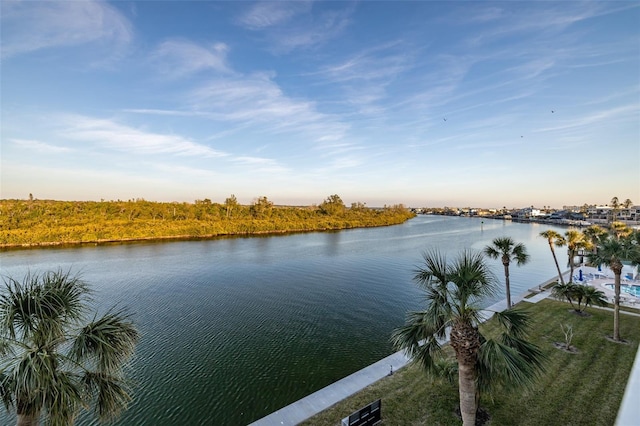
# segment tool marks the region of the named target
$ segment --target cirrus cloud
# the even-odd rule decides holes
[[[98,1],[52,1],[42,2],[20,1],[2,1],[1,6],[2,40],[0,46],[3,58],[9,57],[49,48],[72,46],[102,41],[106,41],[119,45],[126,45],[132,40],[133,32],[130,22],[115,8],[104,2]]]

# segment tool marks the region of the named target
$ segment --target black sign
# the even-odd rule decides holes
[[[381,421],[381,400],[379,399],[359,410],[355,412],[348,417],[342,419],[342,426],[354,426],[373,425]]]

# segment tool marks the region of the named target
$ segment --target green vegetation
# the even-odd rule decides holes
[[[84,323],[91,294],[86,284],[77,277],[59,271],[36,275],[28,275],[20,282],[11,278],[4,280],[5,287],[0,293],[0,398],[8,411],[16,409],[18,425],[37,425],[42,416],[52,425],[71,425],[82,408],[93,407],[96,415],[102,422],[116,418],[131,399],[123,369],[133,352],[139,336],[137,331],[124,312],[111,310],[101,317],[95,315],[90,322]]]
[[[222,205],[207,199],[192,203],[164,203],[141,200],[88,202],[40,200],[0,200],[0,247],[13,247],[64,244],[180,238],[206,238],[225,235],[239,235],[330,230],[391,225],[402,223],[415,215],[400,204],[379,209],[366,208],[363,203],[354,203],[348,209],[337,194],[330,196],[318,206],[302,207],[277,207],[265,197],[259,197],[249,206],[240,205],[232,194]]]
[[[633,234],[631,233],[624,237],[620,237],[616,235],[611,235],[597,244],[593,252],[588,255],[588,263],[596,265],[605,265],[613,271],[614,275],[614,323],[613,336],[614,340],[621,340],[619,321],[621,281],[621,277],[623,266],[623,261],[629,261],[637,266],[640,262],[640,249],[638,246],[638,233]]]
[[[552,295],[558,299],[566,299],[577,313],[583,313],[587,306],[596,305],[603,307],[608,305],[605,293],[589,285],[581,285],[570,282],[565,284],[559,283],[552,287]]]
[[[546,357],[545,371],[532,386],[515,393],[511,390],[502,390],[483,396],[479,405],[488,412],[490,419],[487,425],[532,425],[581,424],[614,425],[624,391],[640,340],[640,318],[623,314],[620,319],[621,332],[630,340],[628,344],[613,343],[605,337],[611,333],[612,312],[594,309],[588,317],[576,316],[567,303],[550,300],[544,300],[535,304],[524,302],[517,304],[531,314],[532,324],[529,340],[540,347]],[[458,389],[446,380],[430,377],[416,364],[403,369],[344,400],[306,421],[303,425],[336,426],[341,419],[378,398],[382,399],[382,425],[460,425],[460,419],[455,413],[458,402]],[[573,334],[571,342],[572,351],[566,351],[561,347],[567,340],[560,325],[570,324]],[[500,325],[493,319],[480,327],[483,334],[497,333]]]
[[[462,251],[455,260],[449,262],[446,257],[437,251],[424,253],[424,265],[417,270],[414,279],[424,291],[428,305],[424,311],[409,313],[406,325],[394,331],[392,338],[395,348],[408,351],[412,359],[419,361],[428,372],[439,375],[444,369],[449,377],[453,368],[442,368],[449,358],[442,349],[440,342],[446,335],[446,330],[450,331],[450,347],[454,350],[457,367],[460,411],[464,426],[475,426],[478,412],[478,402],[481,396],[503,388],[516,388],[529,384],[540,371],[544,358],[539,348],[527,341],[527,332],[530,322],[529,315],[521,310],[509,309],[494,314],[501,329],[499,333],[487,334],[481,333],[478,326],[482,319],[480,315],[481,310],[477,302],[496,292],[496,280],[486,264],[482,252]],[[508,248],[514,247],[511,239]]]
[[[558,265],[553,247],[566,245],[568,249],[569,283],[565,283],[558,267],[560,282],[553,287],[554,295],[559,298],[565,298],[573,305],[573,300],[579,304],[575,311],[582,312],[581,301],[585,302],[584,307],[594,303],[602,306],[604,302],[604,294],[594,290],[590,287],[577,286],[573,284],[573,273],[575,266],[582,264],[586,255],[587,264],[593,266],[607,266],[614,274],[614,315],[613,340],[621,341],[619,325],[621,275],[625,262],[636,266],[640,264],[640,230],[635,230],[620,222],[611,222],[607,230],[595,224],[582,231],[575,229],[569,229],[563,237],[551,230],[539,234],[548,239],[556,266]],[[613,197],[612,204],[617,204],[617,197]],[[575,261],[576,256],[580,257],[579,263]]]

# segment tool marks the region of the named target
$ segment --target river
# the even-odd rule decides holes
[[[6,251],[0,252],[1,275],[20,279],[28,271],[39,273],[60,268],[82,276],[95,291],[96,311],[103,312],[114,304],[129,310],[142,335],[129,372],[135,383],[133,402],[115,425],[245,425],[393,353],[388,339],[392,330],[403,324],[406,312],[421,308],[421,293],[411,279],[424,251],[435,248],[452,255],[465,248],[480,250],[496,237],[507,236],[525,244],[532,260],[522,267],[510,265],[512,295],[520,294],[557,274],[547,242],[539,233],[550,228],[564,234],[566,229],[545,225],[442,216],[419,216],[401,225],[330,232],[176,242],[142,243]],[[505,297],[503,268],[499,260],[488,260],[499,280],[501,293],[484,302],[485,307]],[[0,424],[15,422],[2,408]],[[92,418],[82,415],[76,424],[94,425]],[[560,264],[566,263],[566,249],[557,249]]]

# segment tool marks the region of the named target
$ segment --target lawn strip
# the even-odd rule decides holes
[[[480,405],[492,415],[489,425],[517,424],[522,425],[591,424],[614,425],[640,339],[640,318],[622,314],[620,318],[621,335],[629,344],[613,343],[605,338],[613,332],[613,312],[588,308],[589,317],[580,317],[571,312],[567,303],[544,299],[536,304],[521,303],[520,306],[530,312],[534,321],[529,337],[544,351],[548,358],[545,371],[531,388],[499,391],[491,398],[484,396]],[[417,366],[411,365],[331,407],[308,420],[304,425],[338,425],[341,419],[378,398],[382,399],[382,424],[393,425],[447,425],[460,423],[453,413],[458,403],[457,387],[428,376]],[[572,345],[579,351],[574,354],[555,348],[553,342],[565,342],[560,325],[572,324],[574,334]],[[490,321],[482,330],[490,332],[493,325]]]

